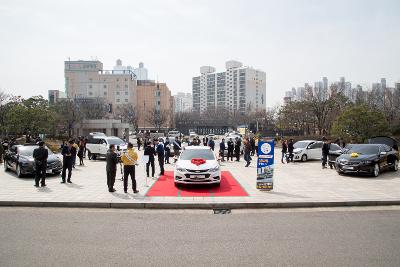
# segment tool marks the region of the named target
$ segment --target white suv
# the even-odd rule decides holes
[[[99,136],[91,136],[88,140],[87,145],[86,143],[86,148],[88,152],[88,158],[90,159],[94,159],[94,160],[98,157],[105,157],[110,145],[113,144],[122,151],[124,151],[127,149],[127,145],[124,140],[120,139],[119,137],[111,136],[101,136],[97,135]]]
[[[306,161],[310,159],[321,159],[322,155],[322,150],[323,142],[314,140],[302,140],[304,141],[299,141],[294,144],[294,149],[293,153],[294,155],[293,160],[296,161]]]

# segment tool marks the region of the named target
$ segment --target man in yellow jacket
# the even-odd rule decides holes
[[[137,153],[133,148],[133,144],[129,142],[127,152],[124,152],[121,157],[124,167],[124,192],[127,193],[128,181],[129,174],[131,176],[133,193],[137,193],[140,192],[136,189],[135,170],[135,166],[137,163],[138,157]]]

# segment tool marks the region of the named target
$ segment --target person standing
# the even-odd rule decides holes
[[[171,145],[170,144],[169,138],[167,136],[165,143],[164,142],[165,156],[165,162],[166,164],[170,164],[169,160],[170,156]]]
[[[45,179],[46,175],[48,152],[47,148],[44,147],[44,143],[45,142],[41,141],[39,143],[39,147],[34,149],[33,153],[33,157],[35,162],[35,187],[39,187],[39,182],[41,179],[41,186],[44,187],[46,186]]]
[[[236,160],[237,161],[239,162],[240,160],[240,153],[241,145],[241,141],[237,136],[235,139],[235,149],[234,147]]]
[[[3,163],[3,159],[5,152],[2,142],[0,142],[0,163]]]
[[[286,154],[288,149],[287,140],[283,140],[282,143],[282,148],[281,153],[282,151],[281,163],[285,164],[284,163],[284,159],[286,156]]]
[[[127,152],[123,153],[121,157],[122,162],[124,166],[124,192],[127,193],[129,175],[131,176],[132,184],[132,189],[135,194],[139,192],[136,187],[135,170],[135,166],[137,163],[138,157],[137,153],[134,149],[132,143],[128,143],[127,150]]]
[[[140,148],[142,144],[141,142],[141,138],[139,137],[137,137],[137,141],[138,151],[140,151]]]
[[[227,158],[228,162],[230,157],[231,161],[233,161],[234,143],[234,141],[233,143],[232,138],[229,138],[229,142],[228,140],[227,145],[228,153]]]
[[[294,156],[293,152],[294,150],[294,146],[293,139],[290,139],[287,145],[288,149],[289,156],[288,157],[287,163],[292,162],[293,162],[293,158]]]
[[[254,136],[250,138],[251,152],[251,156],[254,156],[255,154],[255,138]]]
[[[208,145],[213,152],[215,147],[215,143],[213,139],[213,138],[210,138],[208,144]]]
[[[78,154],[77,152],[77,154],[80,161],[79,166],[84,166],[84,164],[83,160],[85,147],[84,146],[84,140],[81,140],[79,144]]]
[[[87,148],[88,138],[85,138],[83,139],[84,145],[83,158],[86,158],[86,154]]]
[[[248,163],[244,166],[247,167],[250,165],[251,160],[251,156],[250,156],[252,148],[252,147],[248,138],[245,138],[243,142],[244,148],[244,160]]]
[[[62,151],[63,161],[62,179],[61,183],[65,183],[66,181],[66,170],[68,170],[68,176],[67,181],[68,183],[72,183],[71,179],[72,173],[73,158],[72,149],[72,145],[75,143],[71,140],[70,140],[67,145],[63,147]]]
[[[175,137],[175,139],[173,143],[174,157],[175,158],[174,162],[176,162],[180,154],[180,150],[182,149],[181,146],[181,141],[179,141],[178,137]]]
[[[148,162],[146,164],[146,173],[148,178],[149,176],[149,168],[151,164],[152,172],[152,179],[154,179],[155,170],[154,161],[155,160],[154,157],[156,153],[154,147],[151,143],[152,142],[148,142],[144,151],[144,155],[147,155],[149,158]]]
[[[117,154],[115,151],[115,145],[113,144],[109,146],[109,149],[106,155],[106,166],[107,180],[107,184],[109,192],[115,192],[114,186],[115,182],[117,168],[118,160]]]
[[[72,158],[72,167],[75,168],[77,154],[79,147],[74,140],[71,148]]]
[[[222,159],[222,161],[226,161],[224,159],[224,152],[226,148],[225,147],[225,140],[226,139],[222,138],[221,142],[219,146],[220,146],[219,151],[220,156]]]
[[[160,139],[156,141],[156,152],[158,157],[158,161],[160,169],[160,176],[164,175],[164,164],[165,148],[161,138]]]
[[[327,160],[330,148],[330,145],[329,140],[324,137],[323,140],[324,144],[323,142],[322,151],[322,169],[323,169],[327,168],[326,163],[327,165]]]

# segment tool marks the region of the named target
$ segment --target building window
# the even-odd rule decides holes
[[[128,102],[128,99],[125,99],[125,102]]]
[[[118,91],[117,90],[116,95],[120,95],[120,92]]]
[[[108,95],[107,94],[107,92],[104,92],[104,96]]]
[[[116,102],[119,103],[120,101],[120,99],[116,99]]]
[[[128,95],[128,92],[125,92],[125,95]]]
[[[89,78],[89,81],[92,82],[94,80],[91,78]]]
[[[117,77],[116,81],[119,82],[119,79]]]
[[[119,88],[120,88],[119,84],[117,84],[116,87]]]
[[[92,85],[89,85],[90,90],[92,87]]]
[[[128,86],[129,85],[125,84],[125,88],[128,88]]]
[[[127,78],[125,78],[125,81],[127,81]]]
[[[89,95],[92,96],[94,94],[91,92],[89,92]]]
[[[107,88],[107,85],[103,85],[103,88]]]

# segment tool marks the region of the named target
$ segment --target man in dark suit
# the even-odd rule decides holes
[[[160,169],[160,176],[164,175],[164,159],[165,149],[164,145],[162,141],[162,139],[158,140],[156,140],[156,152],[158,156],[158,160]]]
[[[115,145],[111,144],[113,145],[110,145],[109,149],[106,155],[106,164],[107,180],[107,184],[109,192],[115,192],[114,186],[116,175],[118,160],[117,153],[116,155],[115,149]]]
[[[66,181],[66,171],[68,168],[68,177],[67,181],[68,183],[72,183],[71,179],[72,171],[73,159],[72,150],[72,146],[74,143],[73,139],[68,142],[68,145],[63,147],[62,151],[63,161],[62,179],[61,183],[65,183]]]
[[[44,143],[45,142],[41,141],[39,143],[39,147],[33,150],[33,157],[35,161],[35,187],[39,187],[39,182],[41,179],[41,186],[44,187],[46,186],[45,181],[46,172],[47,166],[48,152],[47,148],[44,147]]]

